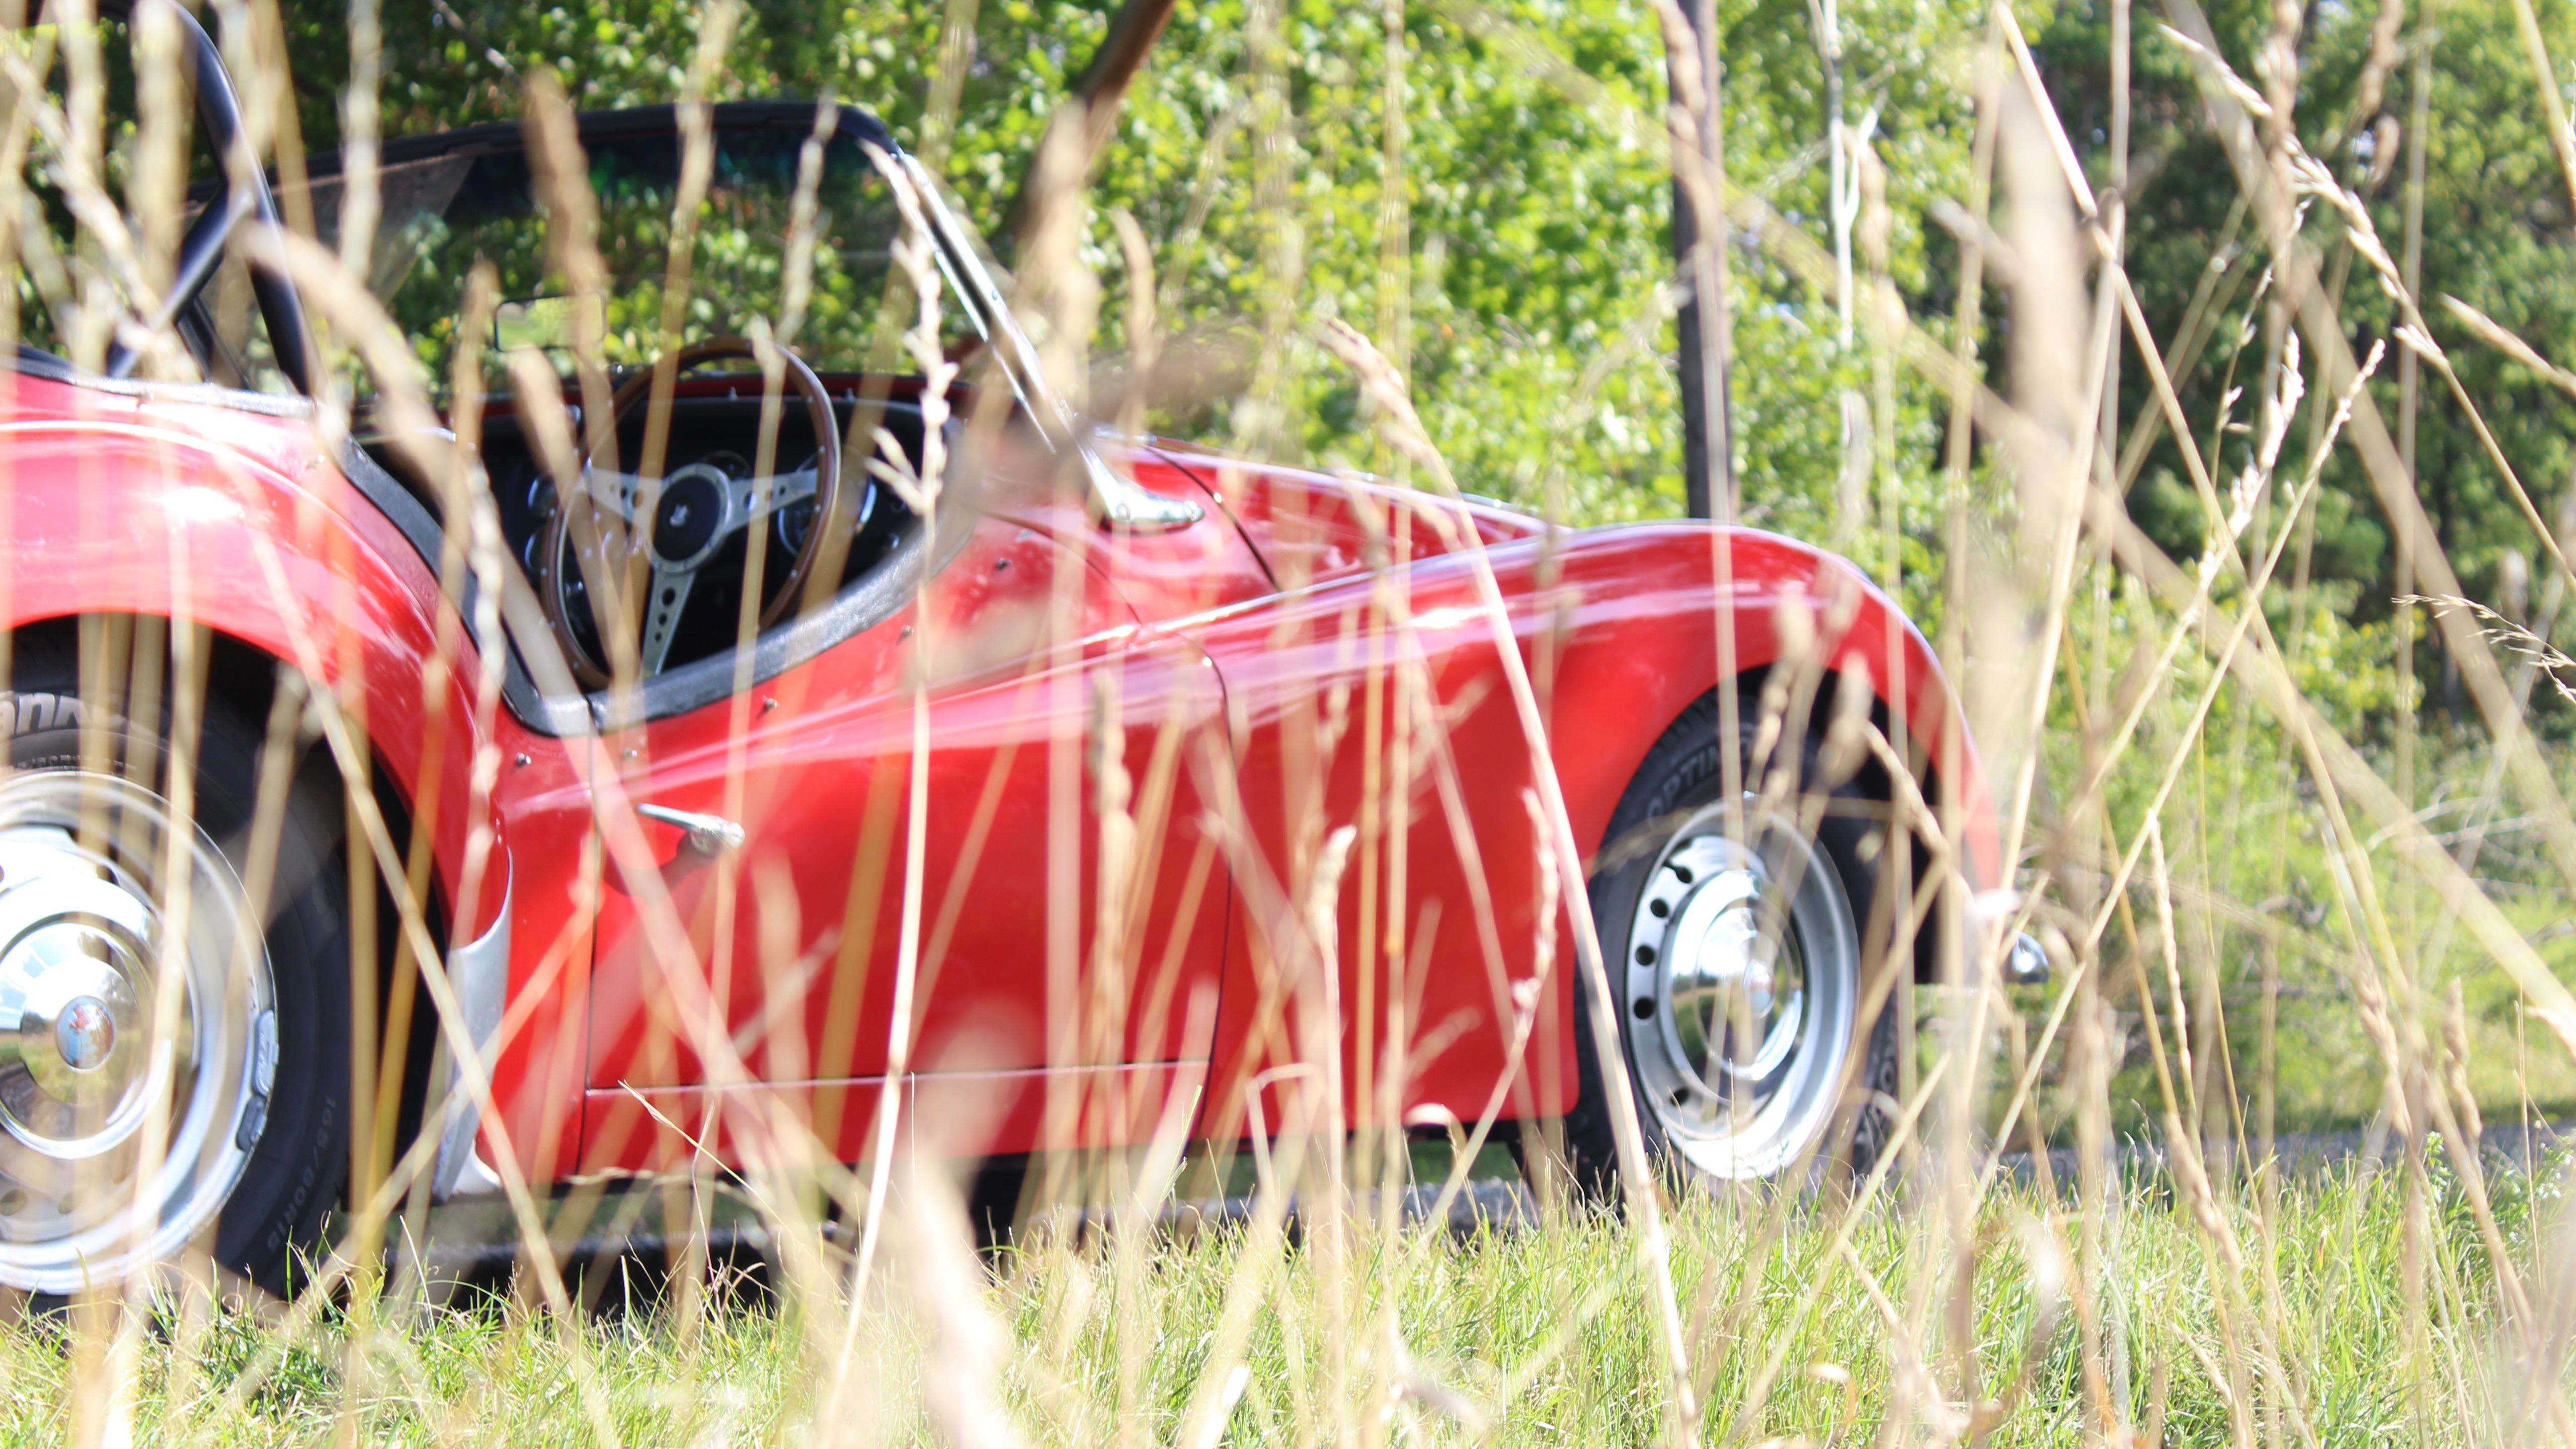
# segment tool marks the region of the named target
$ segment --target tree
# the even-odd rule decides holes
[[[2432,58],[2421,286],[2426,317],[2505,455],[2546,517],[2569,486],[2576,405],[2466,331],[2436,299],[2454,294],[2563,362],[2576,354],[2576,271],[2567,264],[2576,234],[2510,6],[2443,5]],[[2151,27],[2140,26],[2136,65],[2136,193],[2130,204],[2129,267],[2158,336],[2174,339],[2201,279],[2222,268],[2206,355],[2180,383],[2187,416],[2216,417],[2223,391],[2252,366],[2266,326],[2254,282],[2265,261],[2254,238],[2228,230],[2236,184],[2210,136],[2187,57]],[[2403,166],[2383,149],[2402,142],[2413,67],[2388,67],[2375,106],[2359,111],[2372,52],[2373,7],[2312,6],[2300,40],[2297,127],[2303,145],[2368,195],[2377,235],[2394,256],[2404,235]],[[2530,561],[2537,543],[2461,408],[2428,370],[2419,409],[2418,483],[2444,548],[2470,589],[2495,596],[2502,578]],[[2326,471],[2308,569],[2331,607],[2364,623],[2387,620],[2398,585],[2388,531],[2365,478],[2341,456]],[[2065,123],[2096,178],[2104,175],[2106,3],[2066,6],[2034,44]],[[2129,498],[2134,515],[2170,552],[2193,556],[2201,547],[2203,513],[2169,438],[2147,454]],[[2397,321],[2390,298],[2346,247],[2332,265],[2345,280],[2342,312],[2357,352],[2390,335]],[[2270,5],[2237,2],[2208,9],[2231,65],[2246,77],[2271,22]],[[2564,76],[2576,52],[2576,5],[2541,4],[2543,27]],[[2122,416],[2138,418],[2153,409],[2141,368],[2125,371]],[[2373,380],[2378,405],[2393,420],[2402,406],[2393,364]],[[2218,439],[2212,469],[2238,466],[2243,439]]]

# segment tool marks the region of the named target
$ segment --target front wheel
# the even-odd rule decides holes
[[[1590,891],[1616,1016],[1615,1029],[1650,1162],[1664,1172],[1706,1181],[1769,1179],[1834,1163],[1866,1173],[1885,1144],[1900,1050],[1892,1001],[1862,932],[1877,886],[1875,834],[1884,811],[1855,784],[1824,781],[1813,742],[1782,742],[1799,788],[1766,801],[1748,761],[1751,736],[1720,742],[1713,697],[1693,706],[1649,754],[1615,813]],[[1578,989],[1577,1057],[1581,1097],[1565,1124],[1565,1150],[1577,1184],[1598,1197],[1615,1194],[1618,1155],[1590,1018],[1591,992]],[[1736,752],[1743,792],[1730,808],[1723,789],[1724,749]]]

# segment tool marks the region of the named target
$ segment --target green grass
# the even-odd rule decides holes
[[[2078,1444],[2089,1436],[2081,1341],[2094,1333],[2124,1419],[2174,1442],[2474,1442],[2501,1412],[2491,1345],[2497,1298],[2459,1182],[2436,1163],[2411,1247],[2407,1174],[2353,1165],[2282,1185],[2267,1216],[2257,1191],[2235,1190],[2223,1215],[2245,1263],[2239,1272],[2167,1180],[2134,1179],[2095,1223],[2020,1189],[1999,1189],[1976,1217],[1975,1345],[1982,1425],[1995,1445]],[[625,1443],[938,1442],[959,1411],[933,1407],[963,1392],[1035,1444],[1175,1443],[1237,1277],[1261,1251],[1237,1231],[1138,1255],[1042,1248],[994,1255],[967,1301],[926,1296],[908,1249],[897,1253],[843,1352],[844,1322],[738,1301],[701,1311],[674,1296],[584,1321],[574,1339]],[[1657,1313],[1638,1266],[1636,1231],[1609,1217],[1579,1214],[1537,1231],[1464,1242],[1407,1236],[1392,1246],[1354,1223],[1343,1268],[1320,1239],[1287,1248],[1260,1293],[1227,1442],[1291,1445],[1329,1440],[1627,1445],[1657,1438],[1670,1405]],[[1819,1201],[1774,1218],[1775,1200],[1678,1204],[1669,1218],[1680,1310],[1693,1325],[1704,1438],[1871,1441],[1911,1416],[1917,1433],[1963,1427],[1919,1388],[1924,1364],[1946,1379],[1957,1370],[1941,1326],[1953,1240],[1931,1203],[1883,1204],[1852,1218]],[[264,1361],[278,1339],[247,1314],[142,1339],[134,1423],[140,1441],[221,1445],[320,1440],[343,1428],[386,1443],[591,1444],[577,1360],[545,1317],[490,1300],[362,1334],[348,1312],[328,1316],[253,1393],[240,1394],[244,1365]],[[56,1330],[25,1325],[0,1333],[0,1445],[48,1445],[63,1436],[80,1357]],[[2519,1255],[2556,1200],[2509,1171],[2495,1180],[2499,1224]],[[2059,1296],[2087,1231],[2099,1233],[2108,1297],[2079,1303]],[[1751,1390],[1774,1362],[1780,1374],[1758,1408]]]

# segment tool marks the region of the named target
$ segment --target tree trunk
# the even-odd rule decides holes
[[[1068,105],[1080,101],[1084,140],[1082,173],[1086,176],[1109,137],[1124,95],[1171,18],[1177,0],[1125,0],[1111,19],[1105,36],[1068,94]],[[1027,220],[1028,189],[1036,164],[1033,156],[1030,171],[1024,174],[995,236],[1017,239]]]
[[[1679,175],[1674,182],[1671,213],[1674,256],[1692,283],[1677,316],[1679,387],[1683,410],[1685,495],[1688,515],[1731,522],[1737,514],[1736,482],[1732,465],[1732,425],[1729,368],[1731,341],[1727,308],[1726,230],[1723,213],[1723,136],[1715,27],[1715,0],[1679,0],[1697,51],[1696,76],[1667,62],[1677,104],[1695,113],[1699,162],[1713,203],[1707,211],[1716,221],[1709,245],[1702,249],[1699,216]],[[1679,92],[1702,89],[1705,93],[1693,98]],[[1668,45],[1680,38],[1668,27]]]

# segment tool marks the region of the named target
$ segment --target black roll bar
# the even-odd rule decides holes
[[[169,10],[191,55],[197,113],[224,171],[228,184],[222,201],[205,207],[183,237],[169,295],[158,318],[150,319],[156,329],[173,324],[184,301],[196,293],[219,264],[232,231],[245,218],[265,227],[279,225],[279,215],[264,169],[248,151],[237,94],[216,43],[200,23],[174,0],[105,0],[98,8],[101,18],[129,18],[140,5],[159,4]],[[271,352],[280,371],[299,392],[309,395],[314,391],[313,345],[299,294],[283,271],[253,260],[249,268],[254,296],[270,336]],[[139,358],[131,349],[112,343],[107,364],[109,376],[128,376]]]

